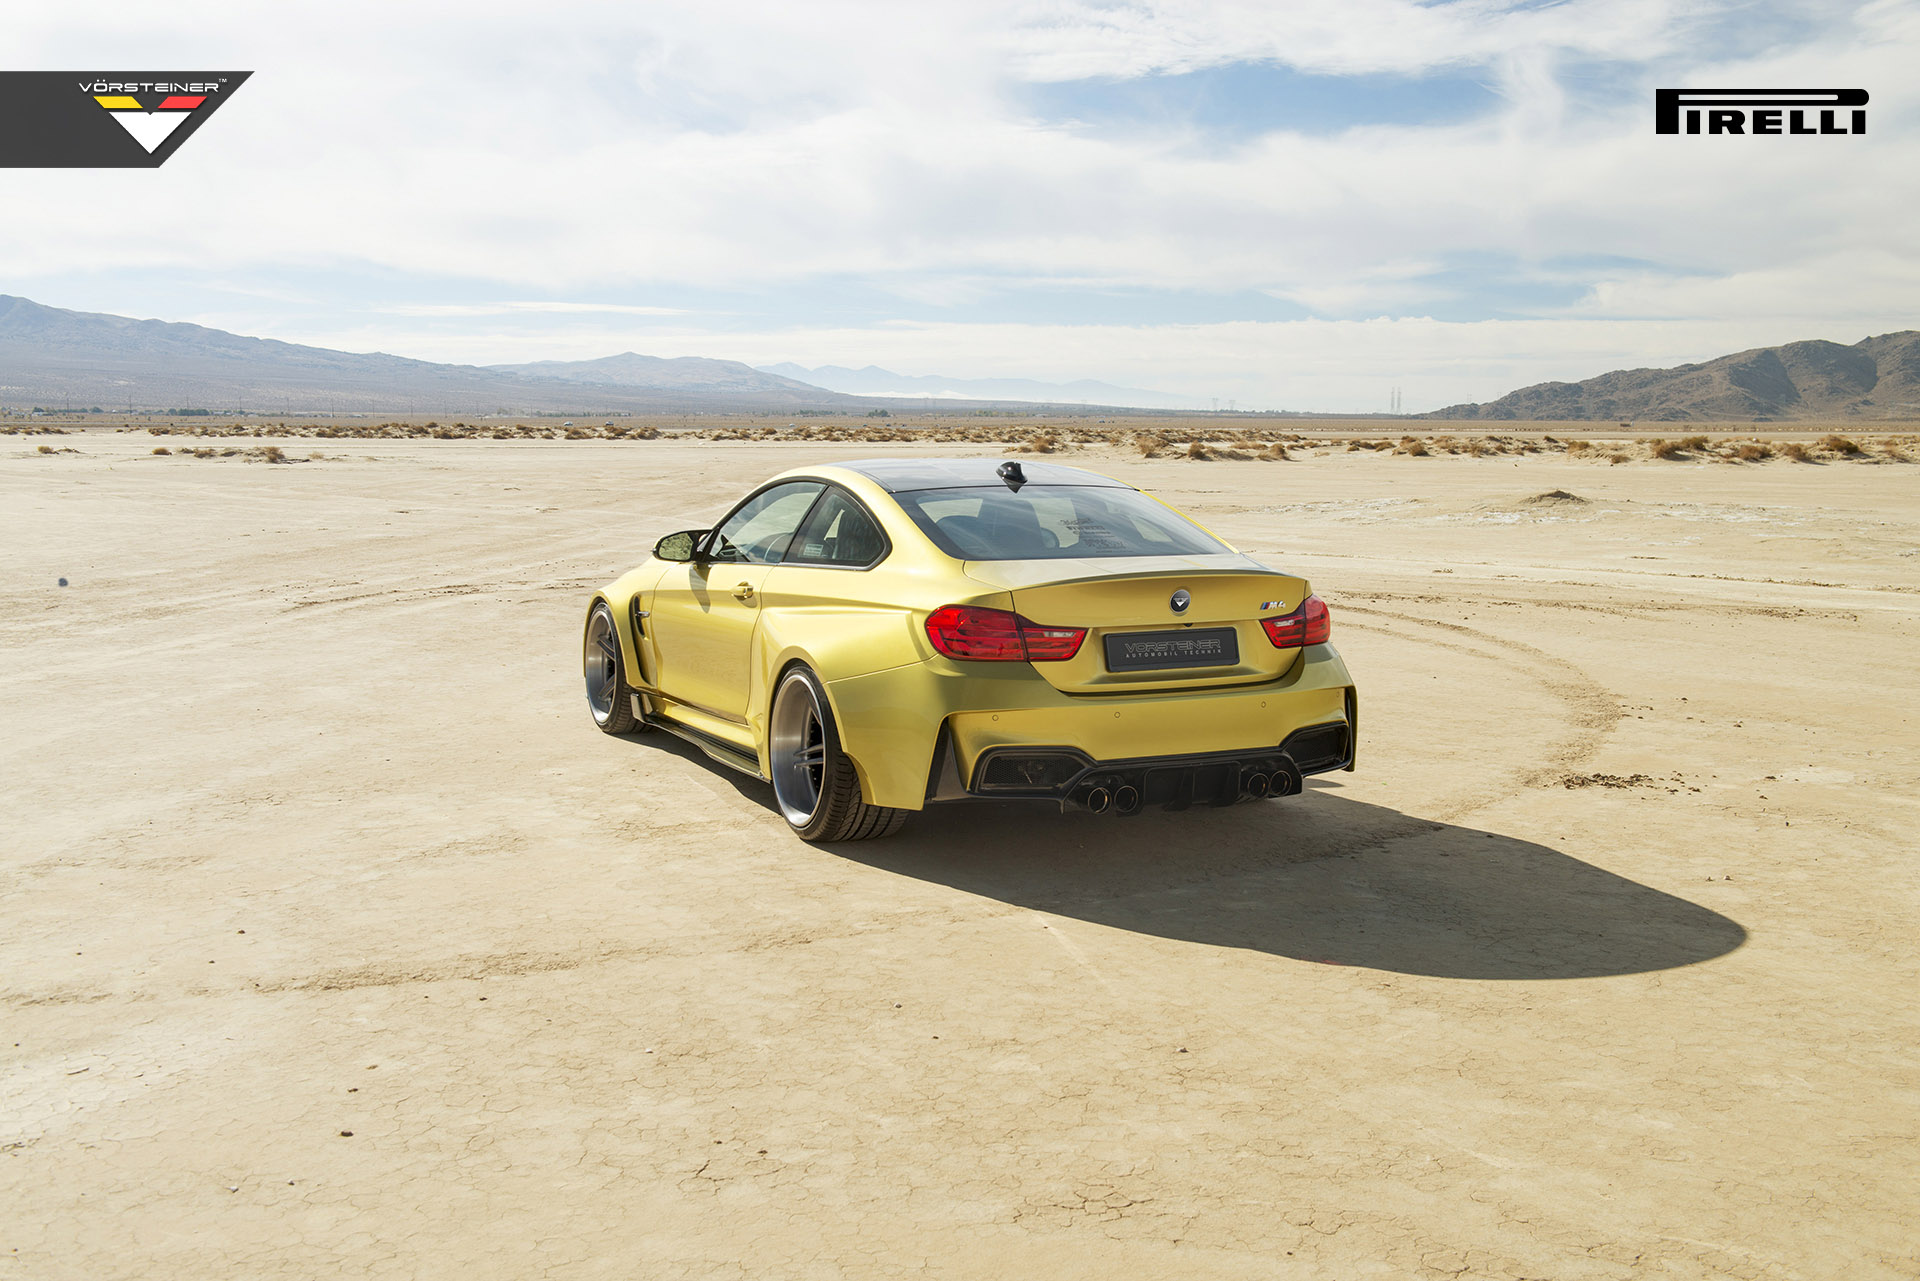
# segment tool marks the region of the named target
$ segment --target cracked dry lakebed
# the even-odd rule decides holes
[[[987,806],[921,815],[893,840],[818,849],[792,838],[765,789],[661,735],[604,738],[588,723],[578,659],[587,592],[781,468],[916,446],[648,441],[351,441],[300,467],[153,455],[144,436],[85,433],[59,455],[0,445],[0,796],[0,1281],[192,1278],[1366,1278],[1912,1278],[1920,1269],[1916,654],[1920,633],[1920,466],[1589,465],[1570,458],[1331,456],[1286,463],[1145,459],[1096,446],[1060,457],[1149,488],[1265,561],[1311,577],[1362,692],[1360,764],[1286,801],[1126,820]]]

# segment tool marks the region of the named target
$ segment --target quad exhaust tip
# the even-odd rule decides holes
[[[1096,815],[1132,816],[1141,812],[1146,801],[1140,783],[1126,781],[1126,776],[1108,775],[1083,784],[1072,793],[1069,803],[1076,803],[1087,812]],[[1237,798],[1244,800],[1277,799],[1300,794],[1303,790],[1303,779],[1296,765],[1283,756],[1254,762],[1238,780]],[[1215,805],[1231,804],[1230,794],[1209,802]],[[1170,808],[1186,808],[1186,804],[1170,802]]]

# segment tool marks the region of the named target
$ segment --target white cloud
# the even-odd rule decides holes
[[[422,317],[468,317],[514,315],[550,315],[617,314],[644,316],[674,316],[687,314],[686,309],[624,304],[535,300],[522,300],[469,304],[397,304],[376,306],[371,309],[382,314]]]
[[[624,350],[613,325],[555,330],[549,322],[587,309],[664,318],[703,307],[700,290],[814,289],[827,316],[850,281],[924,308],[1002,305],[994,325],[864,326],[648,329],[642,351],[802,360],[971,376],[1100,377],[1166,387],[1271,404],[1346,403],[1373,385],[1341,344],[1376,353],[1492,395],[1493,339],[1566,363],[1603,348],[1657,364],[1717,353],[1685,344],[1699,334],[1798,336],[1794,323],[1885,329],[1914,325],[1912,209],[1920,206],[1920,92],[1909,71],[1920,51],[1920,13],[1899,0],[1793,9],[1818,34],[1791,46],[1716,61],[1717,33],[1766,28],[1765,9],[1685,0],[1579,0],[1557,5],[1352,0],[1342,5],[855,4],[554,3],[534,11],[498,0],[446,6],[193,3],[10,13],[11,65],[252,66],[255,77],[163,170],[15,174],[0,210],[0,273],[25,293],[155,271],[235,283],[300,272],[398,279],[406,286],[281,337],[368,333],[407,355],[516,337],[529,349],[592,335]],[[1326,73],[1495,65],[1508,105],[1494,119],[1443,128],[1371,128],[1325,137],[1275,133],[1243,146],[1195,150],[1163,137],[1092,136],[1035,125],[1008,97],[1009,80],[1181,70],[1260,57]],[[1261,290],[1334,318],[1438,309],[1427,267],[1511,259],[1522,271],[1573,258],[1642,260],[1658,269],[1606,272],[1584,301],[1503,327],[1396,321],[1355,329],[1021,325],[1021,292],[995,294],[1000,279],[1221,294]],[[1866,84],[1875,130],[1865,139],[1653,138],[1649,80],[1590,117],[1567,107],[1561,69],[1571,59],[1655,59],[1675,83]],[[1687,347],[1664,355],[1605,321],[1637,315],[1672,321],[1640,331]],[[368,321],[379,314],[433,322],[412,330]],[[592,292],[609,303],[538,300]]]
[[[1724,5],[1642,0],[1575,0],[1538,7],[1501,0],[1463,0],[1444,6],[1409,0],[1343,0],[1337,4],[1275,4],[1268,0],[1233,0],[1209,5],[1137,4],[1113,6],[1083,2],[1060,5],[1022,25],[1018,44],[1021,69],[1034,79],[1049,80],[1189,71],[1233,61],[1271,60],[1318,73],[1417,72],[1551,51],[1640,61],[1672,51],[1700,18],[1725,11]]]

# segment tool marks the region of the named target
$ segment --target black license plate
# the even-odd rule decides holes
[[[1112,634],[1105,636],[1107,669],[1115,672],[1223,666],[1238,664],[1237,634],[1233,628],[1217,628]]]

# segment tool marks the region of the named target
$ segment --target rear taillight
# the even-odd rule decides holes
[[[949,605],[932,611],[926,622],[927,635],[937,651],[946,657],[982,661],[1062,661],[1075,656],[1085,637],[1086,629],[1044,626],[1032,622],[1012,612],[980,607]]]
[[[1309,595],[1296,610],[1285,616],[1262,619],[1261,624],[1275,647],[1284,649],[1324,643],[1330,638],[1330,619],[1327,605],[1316,595]]]

